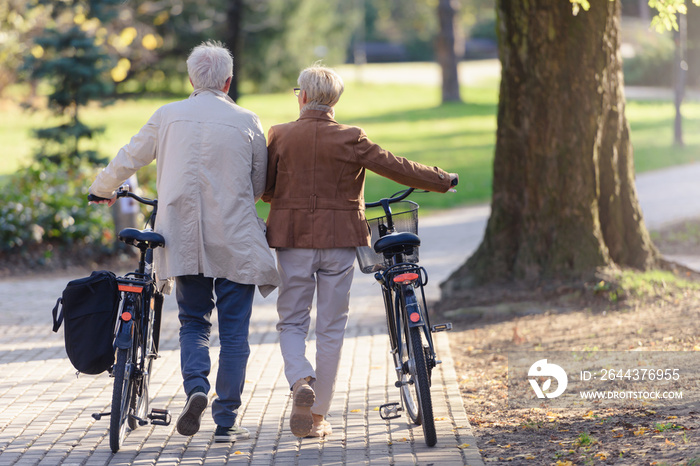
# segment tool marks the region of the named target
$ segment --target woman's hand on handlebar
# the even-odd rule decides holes
[[[455,192],[457,191],[454,189],[458,184],[459,177],[457,173],[449,173],[450,180],[451,184],[450,183],[451,189],[448,191]]]

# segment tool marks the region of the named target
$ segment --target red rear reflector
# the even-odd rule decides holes
[[[143,291],[143,287],[129,285],[119,284],[118,287],[119,291],[129,292],[140,293]]]
[[[409,315],[411,321],[415,323],[416,322],[420,321],[420,314],[418,313],[411,313],[410,316]]]
[[[395,283],[407,283],[418,279],[419,275],[416,273],[406,273],[395,276],[393,279]]]
[[[131,321],[132,317],[131,313],[127,312],[123,312],[121,315],[121,319],[125,322]]]

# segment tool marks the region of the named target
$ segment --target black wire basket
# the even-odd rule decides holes
[[[388,267],[391,265],[391,260],[384,257],[384,254],[377,254],[374,250],[374,245],[380,237],[379,232],[379,225],[387,225],[387,217],[382,207],[367,209],[366,214],[367,221],[371,231],[371,246],[367,247],[360,247],[356,248],[356,254],[359,266],[362,273],[369,274]],[[391,204],[392,217],[394,224],[395,232],[407,232],[418,234],[418,211],[419,205],[412,201],[408,201],[404,200]],[[419,259],[418,247],[415,246],[412,254],[404,256],[404,262],[417,263]]]

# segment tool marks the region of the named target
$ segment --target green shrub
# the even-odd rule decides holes
[[[469,37],[473,39],[486,39],[492,41],[493,43],[497,43],[498,39],[497,33],[496,20],[495,18],[487,18],[478,22],[472,26],[469,32]]]
[[[658,40],[647,40],[638,47],[635,56],[623,59],[623,66],[625,85],[672,87],[673,83],[674,51],[674,46],[672,41],[665,37],[659,36]]]
[[[96,169],[87,165],[74,166],[67,163],[56,165],[46,161],[37,161],[31,165],[21,169],[9,178],[0,195],[0,252],[21,252],[43,243],[56,244],[60,246],[87,245],[91,244],[103,251],[112,246],[114,237],[112,220],[108,209],[89,205],[86,200],[87,190],[97,173]]]

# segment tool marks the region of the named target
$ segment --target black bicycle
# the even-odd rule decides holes
[[[395,384],[400,391],[402,407],[398,402],[384,404],[380,408],[380,416],[385,420],[400,417],[399,411],[405,411],[412,422],[417,425],[422,425],[426,445],[433,447],[437,442],[430,389],[432,369],[441,362],[437,359],[431,333],[452,329],[451,323],[431,326],[428,312],[424,288],[428,281],[427,271],[418,265],[420,240],[417,235],[418,217],[418,203],[403,200],[415,190],[410,188],[379,201],[365,204],[367,209],[378,208],[382,209],[367,210],[366,214],[372,237],[372,247],[357,248],[358,262],[363,273],[373,273],[376,280],[381,284],[392,356],[398,380]]]
[[[121,186],[117,193],[117,198],[129,197],[141,203],[153,207],[145,229],[126,228],[120,231],[118,236],[121,241],[140,250],[140,258],[137,270],[117,278],[120,295],[120,303],[114,333],[115,362],[111,370],[111,375],[114,379],[111,407],[111,411],[106,413],[96,413],[92,415],[98,421],[103,416],[110,416],[109,438],[111,451],[117,453],[129,429],[134,430],[150,422],[155,425],[169,425],[171,420],[170,411],[163,409],[152,409],[149,413],[149,384],[153,362],[158,356],[158,350],[163,300],[163,294],[157,289],[153,259],[153,250],[166,244],[163,236],[153,231],[157,212],[157,200],[145,199],[129,191],[128,186]],[[88,195],[88,201],[99,201],[105,199],[92,195]]]

